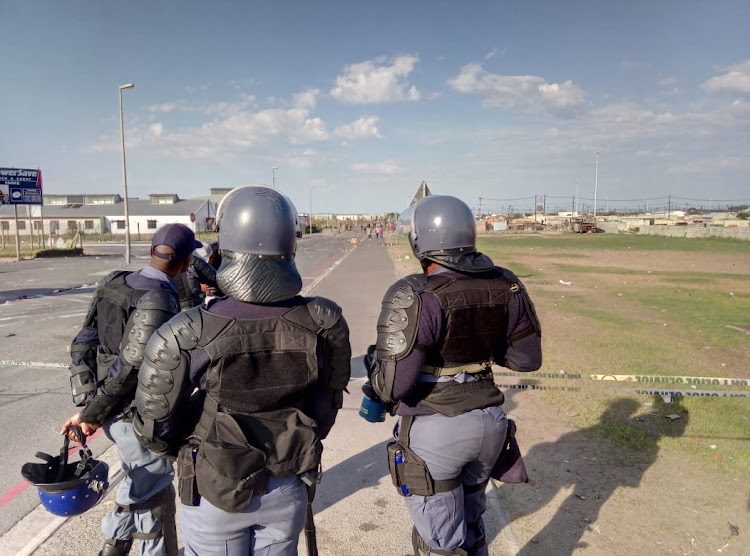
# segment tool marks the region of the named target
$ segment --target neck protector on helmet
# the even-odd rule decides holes
[[[476,251],[467,252],[464,250],[455,250],[451,251],[425,253],[424,258],[449,268],[463,272],[472,272],[479,273],[488,271],[494,267],[494,263],[488,256]]]
[[[222,251],[222,263],[217,273],[217,285],[224,294],[241,301],[255,303],[270,303],[282,301],[294,297],[302,288],[302,280],[297,269],[293,256],[272,256],[226,251]]]

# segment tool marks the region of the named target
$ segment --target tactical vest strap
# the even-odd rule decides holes
[[[399,442],[403,447],[407,453],[407,458],[424,467],[428,478],[432,483],[432,492],[435,493],[449,492],[461,486],[462,481],[460,476],[446,480],[437,480],[433,479],[426,464],[410,447],[410,433],[415,417],[411,416],[403,416],[400,423],[398,436]]]
[[[427,365],[423,365],[420,370],[421,373],[429,374],[437,377],[446,376],[455,376],[463,372],[474,374],[490,369],[493,362],[489,361],[488,362],[472,363],[454,367],[438,367]]]

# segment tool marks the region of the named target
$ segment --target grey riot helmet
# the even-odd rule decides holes
[[[288,198],[277,190],[262,186],[244,186],[231,191],[222,201],[218,212],[219,244],[223,261],[217,273],[217,283],[221,291],[227,295],[244,301],[256,303],[269,303],[291,298],[301,290],[302,281],[294,261],[296,250],[296,232],[298,228],[298,220],[296,208]]]
[[[416,258],[421,261],[432,261],[446,267],[465,272],[483,272],[492,269],[495,265],[490,258],[476,251],[476,226],[473,214],[468,206],[458,198],[450,196],[428,196],[413,206],[409,241]]]

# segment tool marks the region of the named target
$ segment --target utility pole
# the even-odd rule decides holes
[[[596,222],[597,208],[597,201],[598,179],[598,159],[600,151],[597,149],[594,153],[596,157],[595,174],[595,186],[594,205],[594,209],[593,213],[594,217],[594,222]]]
[[[671,218],[671,193],[668,197],[668,218],[666,219],[670,220]]]
[[[546,218],[546,195],[547,194],[543,195],[543,217]]]
[[[483,218],[482,217],[482,197],[479,197],[479,219]]]
[[[536,226],[537,220],[536,215],[537,217],[537,195],[535,195],[534,198],[534,226]]]
[[[579,189],[579,181],[576,181],[576,193],[574,199],[574,210],[575,216],[578,216],[578,209]]]

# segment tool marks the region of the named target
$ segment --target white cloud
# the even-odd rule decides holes
[[[570,81],[562,83],[548,83],[540,76],[516,76],[492,74],[484,70],[480,64],[469,64],[461,68],[460,73],[448,82],[453,89],[462,93],[482,96],[486,105],[521,111],[546,111],[554,113],[564,113],[587,104],[582,90]]]
[[[382,138],[378,128],[379,117],[375,116],[367,116],[354,121],[349,124],[343,125],[335,128],[334,133],[339,136],[352,140],[370,137]]]
[[[499,57],[504,57],[507,53],[508,49],[506,48],[499,50],[496,48],[494,48],[484,56],[484,60],[488,60],[492,58],[497,55],[501,56]]]
[[[294,107],[302,109],[314,109],[317,103],[317,98],[320,92],[318,89],[310,89],[297,94],[294,97]]]
[[[703,83],[702,87],[710,93],[723,93],[747,95],[750,94],[750,60],[729,67],[727,72],[719,76],[714,77]]]
[[[368,174],[373,174],[394,175],[402,172],[402,169],[395,162],[389,161],[382,161],[384,162],[368,163],[356,163],[352,165],[352,170],[359,173]]]
[[[144,110],[155,113],[168,113],[174,111],[177,107],[177,102],[171,102],[169,103],[164,103],[155,105],[151,105],[144,107]]]
[[[149,125],[149,129],[152,134],[156,136],[161,136],[163,132],[163,124],[159,122]]]
[[[240,95],[240,100],[232,102],[217,102],[209,104],[201,109],[205,114],[227,116],[239,113],[252,105],[255,101],[255,96],[250,94]]]
[[[330,90],[331,97],[341,102],[352,104],[360,104],[398,102],[407,100],[412,101],[419,101],[422,95],[415,86],[409,86],[405,79],[413,70],[419,58],[415,56],[400,56],[393,59],[389,66],[384,58],[379,58],[351,65],[346,67],[343,75],[336,77],[336,86]]]
[[[297,143],[305,143],[313,141],[322,141],[327,140],[330,136],[323,122],[320,118],[308,118],[301,127],[292,135],[292,142]]]

